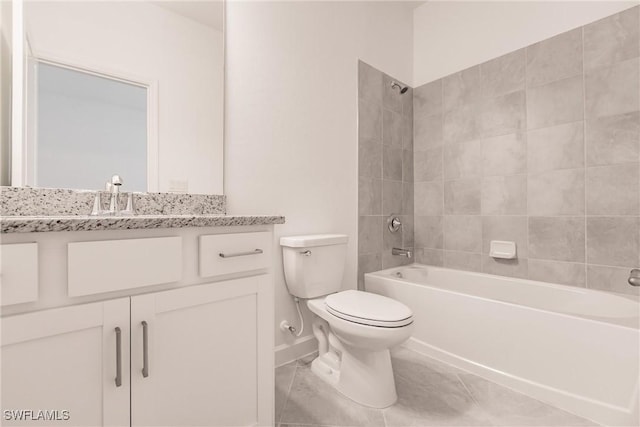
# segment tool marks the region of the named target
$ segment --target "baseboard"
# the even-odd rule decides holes
[[[275,366],[278,367],[299,359],[317,351],[317,341],[313,335],[309,335],[304,337],[297,339],[291,344],[281,344],[275,348]]]

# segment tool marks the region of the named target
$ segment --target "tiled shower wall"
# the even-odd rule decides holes
[[[627,285],[629,270],[640,265],[640,68],[640,6],[628,10],[414,89],[415,246],[417,262],[455,268],[637,294],[639,289]],[[379,217],[361,216],[361,270],[383,263],[375,254],[384,245],[372,234],[382,225]],[[361,164],[371,164],[364,149],[381,133],[379,116],[374,125],[367,122],[375,113],[367,109],[361,112],[361,124],[369,125],[360,140]],[[518,256],[517,260],[494,260],[488,256],[490,240],[516,241]],[[375,103],[364,96],[380,78],[373,70],[362,70],[361,105],[379,105],[380,93]],[[367,215],[380,208],[380,200],[371,200],[361,192],[360,215]],[[373,171],[362,170],[360,186],[374,186]],[[411,211],[408,202],[404,214]]]
[[[359,152],[358,251],[358,287],[362,288],[364,273],[412,262],[406,258],[391,255],[391,247],[413,248],[413,99],[412,88],[403,94],[390,86],[394,79],[363,62],[359,62],[358,67],[359,88],[358,93]],[[403,225],[401,231],[392,234],[387,228],[387,219],[392,213],[401,219]]]

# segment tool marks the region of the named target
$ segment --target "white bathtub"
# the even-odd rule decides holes
[[[406,345],[420,352],[604,425],[639,425],[640,304],[635,299],[587,289],[414,264],[410,266],[389,269],[365,275],[365,290],[397,299],[412,308],[415,318],[414,335]]]

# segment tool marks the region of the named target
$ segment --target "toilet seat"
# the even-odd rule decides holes
[[[392,328],[404,327],[413,323],[413,313],[407,306],[393,299],[379,295],[371,293],[353,290],[349,290],[329,295],[325,298],[325,307],[330,314],[344,320],[369,326]]]

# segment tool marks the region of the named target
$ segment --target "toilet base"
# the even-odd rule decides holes
[[[335,353],[330,351],[316,358],[312,363],[312,372],[335,388],[346,397],[362,405],[375,408],[385,408],[394,404],[397,400],[397,395],[389,350],[374,351],[357,349],[349,346],[342,351],[340,359]]]

